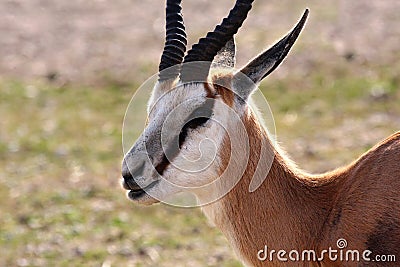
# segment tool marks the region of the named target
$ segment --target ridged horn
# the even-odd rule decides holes
[[[187,42],[187,37],[185,32],[185,28],[183,18],[181,11],[181,0],[167,0],[166,5],[166,36],[164,48],[159,66],[159,81],[162,81],[175,78],[179,75],[180,67],[175,65],[180,65],[182,62],[185,54]],[[177,67],[170,68],[174,66]]]
[[[234,7],[230,11],[228,16],[224,18],[221,24],[217,25],[214,31],[207,33],[206,37],[200,39],[198,43],[192,46],[191,50],[189,50],[183,61],[184,64],[181,70],[181,79],[183,82],[200,81],[205,81],[208,75],[212,60],[220,50],[237,32],[246,18],[248,13],[252,7],[253,0],[237,0]],[[189,64],[184,63],[196,62],[197,61],[201,61],[205,63],[197,64],[193,63]]]

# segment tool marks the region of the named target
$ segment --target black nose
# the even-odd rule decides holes
[[[135,177],[137,178],[142,176],[143,171],[144,167],[144,163],[140,165],[139,166],[139,167],[134,170],[130,170],[125,160],[123,161],[122,170],[122,176],[124,180],[125,186],[127,189],[134,190],[141,190],[141,188],[136,182],[134,178]]]

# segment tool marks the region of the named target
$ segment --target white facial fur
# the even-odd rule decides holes
[[[146,164],[143,173],[144,175],[142,184],[146,186],[155,180],[160,180],[160,182],[150,189],[145,189],[148,194],[133,200],[144,204],[152,204],[158,200],[162,200],[183,190],[202,194],[198,187],[204,186],[212,182],[218,178],[222,166],[221,157],[221,148],[226,129],[232,119],[228,111],[230,108],[225,105],[221,97],[217,95],[214,99],[213,113],[210,119],[203,125],[194,129],[189,129],[187,136],[179,152],[174,158],[170,159],[170,163],[163,173],[162,178],[156,174],[156,170],[150,164]],[[183,125],[182,122],[195,108],[205,102],[207,98],[207,92],[203,83],[195,83],[185,86],[178,83],[174,89],[168,90],[171,85],[165,84],[158,84],[154,89],[148,104],[148,123],[146,131],[150,133],[166,125],[168,134],[168,129],[181,130]],[[154,196],[156,200],[148,195]],[[170,140],[167,136],[166,141]],[[162,153],[159,150],[157,154]],[[210,194],[209,189],[207,194]]]

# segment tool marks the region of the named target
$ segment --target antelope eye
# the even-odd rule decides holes
[[[207,122],[212,115],[212,110],[203,106],[196,109],[191,113],[182,129],[183,132],[189,128],[193,129],[201,126]]]
[[[197,117],[189,121],[184,125],[183,130],[189,128],[193,129],[199,127],[200,127],[208,121],[210,119],[207,117]]]
[[[209,119],[208,117],[197,117],[187,122],[182,128],[179,134],[179,148],[184,143],[187,137],[189,128],[190,129],[194,129],[200,127],[206,123]]]
[[[202,126],[209,120],[212,115],[212,110],[207,108],[201,107],[196,109],[191,113],[186,122],[182,128],[179,135],[179,145],[181,146],[185,140],[187,136],[189,128],[190,129],[194,129]]]

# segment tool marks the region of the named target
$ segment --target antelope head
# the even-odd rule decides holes
[[[235,46],[233,37],[241,26],[252,6],[253,0],[238,0],[226,18],[186,53],[186,36],[181,9],[181,0],[167,0],[166,13],[166,41],[159,68],[158,82],[154,86],[148,105],[147,124],[145,130],[125,156],[122,165],[122,185],[128,192],[128,197],[135,202],[143,204],[151,204],[161,201],[182,191],[192,192],[205,204],[222,196],[216,188],[223,186],[231,188],[243,172],[247,163],[246,149],[249,145],[245,138],[246,130],[241,120],[248,112],[250,95],[260,81],[276,69],[286,56],[299,35],[306,21],[308,14],[308,9],[292,31],[270,48],[257,56],[239,71],[234,71],[235,59]]]

